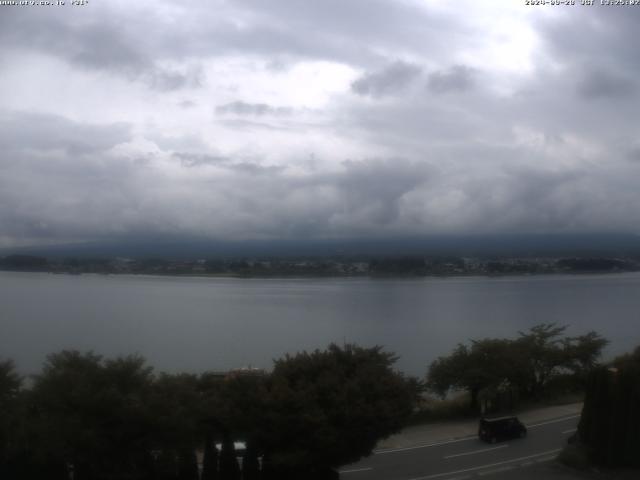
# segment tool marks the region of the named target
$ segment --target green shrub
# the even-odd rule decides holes
[[[474,411],[469,408],[469,394],[465,392],[442,400],[431,397],[424,397],[419,407],[412,415],[409,420],[409,423],[414,425],[445,420],[464,418],[478,415]]]

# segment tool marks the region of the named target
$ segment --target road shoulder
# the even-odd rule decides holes
[[[378,444],[376,451],[381,451],[415,447],[420,446],[454,441],[477,436],[478,420],[468,420],[433,423],[408,427],[396,434],[389,437]],[[518,413],[518,416],[525,425],[529,426],[564,418],[580,415],[582,408],[582,402],[572,404],[537,408]]]

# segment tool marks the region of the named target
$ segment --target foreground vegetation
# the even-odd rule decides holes
[[[92,353],[65,351],[51,355],[28,389],[10,361],[0,363],[0,478],[10,480],[67,479],[72,471],[74,480],[129,479],[198,480],[197,453],[203,454],[201,479],[241,479],[241,474],[234,450],[234,440],[246,441],[242,474],[244,479],[335,478],[333,469],[369,454],[379,440],[399,430],[411,413],[417,393],[417,383],[398,374],[391,368],[396,358],[380,349],[330,345],[327,350],[288,356],[276,361],[271,374],[250,371],[226,374],[155,374],[142,358],[135,356],[106,359]]]
[[[611,364],[594,369],[589,376],[583,410],[577,433],[572,443],[561,455],[561,459],[570,465],[584,468],[594,465],[601,467],[625,467],[640,468],[640,346],[634,352],[617,358]]]
[[[589,372],[595,367],[603,349],[608,342],[594,331],[575,337],[564,336],[567,327],[553,324],[540,324],[525,332],[520,332],[517,339],[491,339],[472,340],[469,345],[459,344],[450,355],[438,358],[429,367],[426,384],[430,391],[444,398],[454,392],[465,391],[469,397],[468,411],[475,414],[512,409],[523,402],[536,402],[584,390]]]
[[[312,479],[338,478],[335,469],[369,455],[379,440],[401,429],[408,422],[433,417],[433,403],[424,404],[423,388],[450,401],[454,408],[443,410],[440,415],[482,414],[513,409],[525,403],[545,401],[566,394],[581,394],[587,388],[588,397],[580,433],[588,447],[601,452],[601,441],[619,445],[602,433],[610,423],[634,425],[635,430],[615,429],[616,436],[637,441],[640,369],[640,351],[617,360],[618,376],[598,366],[598,359],[607,341],[594,332],[572,338],[565,335],[566,327],[542,323],[512,339],[481,339],[458,345],[450,355],[436,359],[431,365],[424,384],[393,371],[395,357],[379,348],[331,345],[324,351],[305,352],[275,360],[272,372],[245,370],[226,373],[180,374],[155,373],[138,355],[109,359],[90,353],[63,351],[49,356],[40,373],[27,380],[18,375],[12,361],[0,362],[0,478],[11,480],[51,479],[98,480],[113,480]],[[240,440],[246,444],[240,469],[233,443]],[[625,459],[640,458],[635,447],[623,448]],[[602,417],[603,407],[614,416]]]
[[[428,419],[430,415],[447,415],[481,414],[510,410],[525,403],[556,400],[567,394],[584,395],[584,405],[577,432],[571,439],[571,443],[560,453],[560,460],[567,465],[581,469],[608,467],[640,468],[640,346],[632,353],[620,356],[610,363],[602,365],[598,361],[607,341],[594,332],[574,337],[565,336],[566,327],[542,323],[519,335],[517,339],[492,339],[472,340],[469,345],[459,344],[450,355],[438,358],[430,366],[426,379],[427,388],[433,393],[445,397],[453,392],[461,392],[429,411],[421,413],[423,419]]]

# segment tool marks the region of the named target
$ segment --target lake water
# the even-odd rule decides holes
[[[37,372],[47,354],[66,348],[90,350],[109,356],[140,352],[159,370],[196,372],[250,366],[270,368],[273,358],[303,350],[322,348],[333,342],[354,342],[362,346],[382,345],[401,356],[396,367],[409,374],[423,375],[431,360],[448,352],[459,342],[486,337],[511,337],[537,323],[552,322],[569,325],[568,334],[577,335],[594,329],[612,342],[605,352],[608,357],[629,350],[640,344],[640,273],[606,275],[436,278],[416,279],[253,279],[134,276],[64,275],[0,272],[0,357],[13,358],[23,373]]]

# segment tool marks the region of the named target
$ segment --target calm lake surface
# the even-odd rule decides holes
[[[519,331],[544,321],[570,325],[568,333],[575,336],[594,329],[612,341],[606,352],[607,357],[630,350],[640,343],[640,273],[606,275],[393,279],[249,279],[134,276],[64,275],[0,272],[0,357],[13,358],[23,373],[37,372],[48,353],[67,348],[93,351],[109,356],[140,352],[159,370],[196,372],[250,366],[270,368],[274,359],[286,353],[325,347],[331,342],[355,342],[362,346],[383,345],[400,356],[397,367],[408,374],[423,375],[430,360],[447,353],[459,342],[486,337],[515,337]]]

